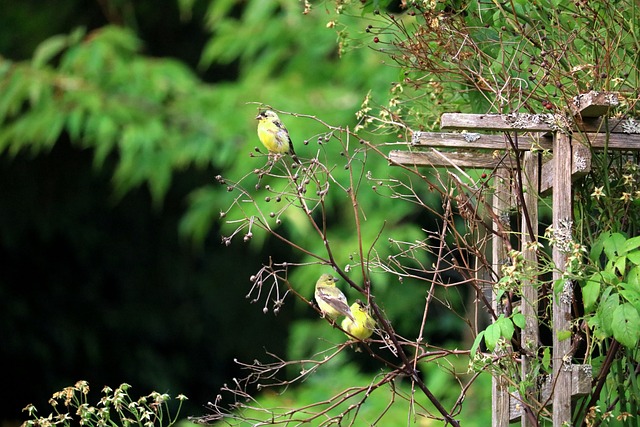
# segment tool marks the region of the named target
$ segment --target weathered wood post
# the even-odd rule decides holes
[[[523,257],[526,265],[536,269],[537,264],[538,216],[538,200],[540,159],[538,154],[527,151],[523,156],[522,187],[524,192],[523,197],[523,206],[521,218],[522,230],[521,242]],[[521,377],[527,381],[534,381],[531,360],[537,357],[539,342],[538,307],[538,293],[536,277],[527,277],[522,284],[522,291],[521,312],[525,318],[526,327],[521,332],[521,346],[524,350],[522,356]],[[528,411],[522,415],[522,427],[529,427],[537,424],[530,418],[535,415]],[[536,387],[530,387],[523,397],[528,401],[538,399]]]
[[[508,391],[508,382],[505,378],[492,376],[492,427],[507,427],[509,423],[510,403],[510,399]],[[494,191],[492,205],[495,214],[500,218],[504,218],[504,215],[510,207],[510,197],[511,187],[509,171],[505,168],[498,168],[495,175],[494,182]],[[500,272],[502,262],[506,257],[506,250],[503,237],[500,234],[500,226],[495,220],[492,224],[493,229],[491,263],[494,272]],[[491,288],[491,301],[494,312],[498,313],[502,313],[502,304],[496,296],[494,287]]]
[[[567,258],[567,249],[566,244],[572,240],[572,229],[571,166],[572,162],[571,143],[571,138],[565,134],[559,133],[554,136],[553,151],[554,155],[553,198],[552,202],[554,235],[560,242],[555,244],[552,251],[555,267],[553,273],[553,312],[552,316],[553,334],[553,356],[552,361],[553,375],[552,379],[553,399],[553,426],[570,425],[571,417],[571,321],[571,305],[573,298],[572,282],[563,278],[565,273]]]

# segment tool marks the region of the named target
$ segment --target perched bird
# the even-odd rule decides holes
[[[257,129],[258,137],[269,153],[284,154],[290,154],[294,161],[299,164],[302,164],[296,155],[287,129],[274,111],[270,110],[266,110],[258,114],[255,118],[259,121]]]
[[[368,308],[359,300],[356,301],[350,308],[354,319],[346,318],[342,321],[341,325],[342,329],[349,333],[352,336],[360,340],[364,340],[370,337],[373,333],[376,323],[369,313]]]
[[[337,288],[335,284],[339,279],[334,277],[329,274],[322,274],[316,283],[315,290],[315,299],[323,315],[334,321],[340,316],[345,316],[353,321],[355,321],[350,309],[345,295]]]

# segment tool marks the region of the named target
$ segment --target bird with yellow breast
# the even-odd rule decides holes
[[[267,110],[259,113],[256,117],[258,121],[257,133],[260,140],[270,154],[289,154],[297,164],[302,164],[295,153],[291,139],[288,130],[275,112],[271,110]]]

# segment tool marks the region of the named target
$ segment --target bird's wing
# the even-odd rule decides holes
[[[274,119],[273,122],[278,128],[283,130],[286,131],[288,131],[287,130],[282,121],[278,119]]]
[[[287,141],[289,145],[289,153],[297,163],[302,164],[298,158],[294,150],[293,144],[291,140],[290,135],[283,122],[278,119],[273,120],[274,125],[279,129],[276,133],[276,136],[278,140],[283,142]]]
[[[289,142],[289,145],[292,146],[290,136],[288,132],[285,128],[278,128],[276,132],[275,132],[279,140],[280,140],[284,143],[285,142]]]
[[[278,129],[277,132],[278,137],[282,139],[284,141],[288,141],[290,145],[291,149],[289,150],[292,151],[293,150],[290,136],[288,131],[284,124],[279,120],[274,120],[273,122]]]
[[[341,313],[346,316],[353,320],[355,320],[352,315],[351,311],[345,296],[341,292],[337,295],[330,293],[326,292],[321,288],[319,288],[319,292],[322,299],[333,307]]]
[[[294,150],[293,144],[291,140],[290,135],[287,129],[280,123],[279,130],[278,128],[277,135],[277,139],[283,141],[283,142],[287,141],[288,143],[289,150],[289,154],[293,157],[296,162],[301,164],[300,160],[298,159],[296,154]]]

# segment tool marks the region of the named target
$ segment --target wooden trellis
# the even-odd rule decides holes
[[[523,199],[521,251],[528,263],[537,263],[535,252],[523,249],[537,237],[539,196],[552,193],[553,229],[570,233],[572,224],[572,183],[589,172],[591,165],[591,150],[606,147],[612,150],[640,150],[640,132],[637,122],[603,118],[618,101],[614,94],[591,92],[574,98],[575,124],[570,124],[559,114],[469,114],[447,113],[441,117],[442,130],[464,131],[459,133],[414,132],[409,151],[394,150],[389,155],[392,163],[422,167],[495,169],[493,210],[497,219],[517,202],[512,196],[508,170],[519,166],[523,185],[526,189]],[[531,394],[537,401],[552,404],[553,426],[571,425],[571,397],[590,393],[592,374],[590,366],[571,364],[572,340],[566,338],[571,329],[572,284],[567,281],[561,292],[553,292],[552,322],[553,326],[552,377],[547,379],[539,390],[531,390]],[[519,419],[523,427],[533,424],[520,403],[520,396],[507,393],[505,380],[494,378],[492,387],[493,409],[493,426],[505,426]],[[538,324],[538,293],[531,282],[523,284],[521,311],[526,320],[526,326],[521,335],[521,346],[535,356],[539,347]],[[492,263],[495,271],[500,272],[500,261],[506,257],[503,239],[495,232],[492,239]],[[567,253],[554,246],[552,255],[556,268],[553,274],[553,281],[561,280],[567,261]],[[535,148],[549,149],[552,153],[552,159],[544,163]],[[523,377],[530,371],[530,360],[523,353],[521,367]],[[500,314],[500,302],[493,299],[494,310]],[[509,134],[481,134],[474,131],[503,132]],[[500,226],[494,220],[494,231]],[[513,156],[520,156],[516,163]],[[525,229],[528,220],[530,229]]]

